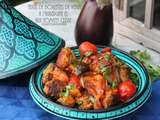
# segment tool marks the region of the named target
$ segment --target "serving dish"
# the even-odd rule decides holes
[[[30,93],[33,99],[41,108],[50,113],[62,117],[70,119],[112,119],[121,117],[133,112],[143,105],[147,100],[149,97],[151,93],[151,82],[149,79],[149,77],[145,68],[137,59],[118,49],[112,48],[111,49],[112,54],[113,54],[122,60],[129,66],[137,72],[139,79],[137,85],[138,86],[136,94],[128,101],[122,104],[107,109],[99,110],[80,110],[73,108],[66,107],[59,104],[46,97],[43,91],[42,78],[42,72],[45,68],[48,65],[42,65],[42,67],[32,74],[30,81],[29,87]],[[72,49],[76,56],[77,57],[79,57],[79,52],[77,47],[73,47]],[[103,47],[104,46],[98,46],[98,50],[100,51]]]

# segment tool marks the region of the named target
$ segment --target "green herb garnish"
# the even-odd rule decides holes
[[[83,55],[86,57],[88,57],[92,55],[94,53],[92,51],[88,51]]]
[[[118,87],[116,86],[118,85],[117,81],[112,81],[112,85],[111,83],[112,88]]]
[[[102,64],[101,63],[100,68],[100,69],[103,74],[106,70],[107,72],[107,66],[106,66]]]
[[[151,80],[156,80],[154,79],[160,78],[160,66],[156,66],[151,64],[147,64],[149,65],[146,65],[146,67],[150,76]]]
[[[149,63],[151,59],[151,58],[150,54],[145,50],[145,51],[136,50],[138,51],[130,51],[130,54],[134,56],[140,60],[144,65],[147,69],[148,72],[151,79],[152,80],[156,80],[154,79],[160,78],[160,65],[156,65],[150,64]],[[133,81],[137,81],[137,79],[136,75],[131,72],[131,75],[129,76],[131,76]]]
[[[137,85],[138,79],[139,79],[137,73],[133,71],[130,71],[130,75],[129,76],[132,81],[135,85]]]
[[[69,90],[76,88],[75,84],[73,83],[68,85],[62,90],[63,91],[59,94],[62,96],[67,96],[65,97],[69,96]]]
[[[76,104],[76,106],[81,106],[83,103],[83,101],[78,101],[74,104]]]
[[[73,66],[77,66],[77,61],[76,60],[72,60],[71,63]]]
[[[69,61],[72,61],[72,54],[69,54]]]
[[[73,83],[68,85],[67,84],[66,89],[68,89],[68,90],[76,88],[75,84]]]
[[[104,59],[107,61],[109,61],[110,57],[110,55],[106,53],[104,55]]]
[[[104,75],[103,75],[105,80],[109,80],[109,74],[108,73],[104,73]]]
[[[136,51],[130,51],[130,54],[138,58],[141,62],[145,62],[149,60],[151,60],[151,56],[148,54],[147,50],[142,51],[138,50]]]

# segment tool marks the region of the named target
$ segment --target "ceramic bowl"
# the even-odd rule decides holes
[[[112,54],[113,54],[122,60],[133,69],[137,72],[139,79],[137,85],[137,91],[135,95],[130,99],[126,102],[122,104],[107,109],[99,110],[79,110],[74,108],[70,108],[59,104],[46,97],[43,91],[42,78],[42,73],[45,68],[48,65],[43,65],[40,69],[32,74],[29,87],[30,93],[33,99],[41,108],[50,113],[64,118],[73,119],[113,119],[118,118],[124,116],[133,112],[143,105],[148,99],[151,93],[151,82],[149,79],[148,73],[147,72],[145,68],[137,59],[122,51],[114,48],[111,48],[111,50]],[[77,47],[73,47],[75,48],[72,48],[73,52],[75,53],[77,57],[79,56],[79,52]],[[101,50],[102,47],[98,47],[98,50]]]

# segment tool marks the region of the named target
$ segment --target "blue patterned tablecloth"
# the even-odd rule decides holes
[[[57,117],[46,112],[36,105],[34,101],[32,99],[29,93],[28,85],[29,81],[25,76],[21,76],[23,77],[16,78],[12,78],[5,80],[0,80],[0,120],[64,120],[63,118]],[[152,84],[153,89],[152,94],[150,98],[145,105],[144,105],[139,109],[135,112],[129,115],[119,119],[120,120],[160,120],[160,81],[157,81]]]

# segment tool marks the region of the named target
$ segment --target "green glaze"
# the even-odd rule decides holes
[[[85,111],[72,108],[69,108],[56,103],[47,98],[43,92],[42,79],[42,72],[46,66],[43,66],[36,72],[31,76],[30,83],[29,87],[30,93],[35,102],[43,109],[47,111],[52,114],[54,114],[61,117],[71,119],[113,119],[121,117],[133,112],[143,105],[148,99],[151,93],[151,83],[149,79],[148,75],[144,67],[134,58],[130,56],[124,52],[117,49],[112,48],[112,53],[122,60],[127,64],[133,69],[136,71],[137,71],[138,77],[139,75],[138,88],[137,93],[129,100],[125,103],[118,106],[113,107],[105,110],[87,110]],[[78,58],[79,55],[79,52],[77,48],[74,48],[72,49]],[[98,50],[101,50],[101,47],[99,47]]]
[[[12,7],[8,5],[5,1],[0,1],[0,79],[1,79],[19,74],[32,69],[38,66],[47,61],[47,60],[52,58],[59,52],[60,48],[64,46],[64,42],[62,39],[55,35],[47,31],[40,27],[30,20],[24,16]]]

